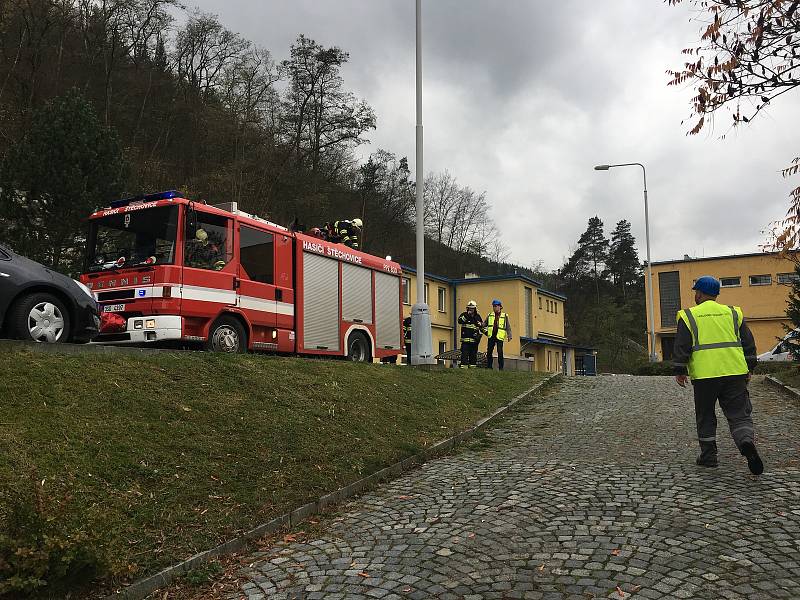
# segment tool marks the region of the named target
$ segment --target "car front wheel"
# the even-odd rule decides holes
[[[61,300],[51,294],[45,293],[37,293],[24,297],[18,301],[11,312],[10,322],[12,330],[17,339],[48,343],[59,343],[69,341],[71,332],[69,314]]]

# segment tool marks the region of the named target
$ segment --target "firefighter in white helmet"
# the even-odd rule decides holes
[[[484,327],[484,323],[477,311],[477,304],[474,300],[470,300],[467,304],[466,309],[458,318],[458,322],[461,326],[461,355],[460,368],[475,368],[477,365],[477,357],[478,347],[481,336],[481,331]]]

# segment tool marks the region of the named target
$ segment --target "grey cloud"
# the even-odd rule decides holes
[[[717,137],[728,128],[728,116],[721,117],[713,134],[688,139],[679,122],[688,115],[689,89],[667,88],[665,71],[681,63],[680,48],[697,43],[697,23],[688,23],[689,9],[669,7],[661,1],[619,0],[612,2],[560,1],[425,0],[424,41],[426,171],[448,169],[464,184],[486,191],[496,220],[517,262],[528,265],[542,258],[549,267],[558,267],[594,213],[602,217],[609,232],[620,218],[630,219],[644,258],[644,231],[640,174],[632,169],[602,173],[591,170],[597,162],[641,161],[647,165],[652,204],[651,219],[653,260],[662,260],[696,253],[705,255],[757,251],[763,227],[784,214],[791,182],[782,180],[777,171],[798,153],[790,123],[800,103],[789,96],[765,117],[721,143]],[[352,55],[344,74],[349,85],[376,108],[379,124],[370,146],[359,149],[365,155],[381,146],[414,160],[414,2],[410,0],[237,0],[198,0],[203,10],[219,13],[224,23],[283,58],[296,35],[303,32],[324,44],[341,46]]]

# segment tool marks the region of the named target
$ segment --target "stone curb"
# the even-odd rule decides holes
[[[785,391],[794,397],[800,400],[800,389],[789,386],[781,381],[776,377],[769,374],[765,376],[765,381],[769,382],[772,385],[781,389]]]
[[[513,407],[521,401],[547,385],[561,375],[556,372],[531,388],[513,398],[510,402],[494,411],[488,416],[481,419],[473,426],[452,437],[439,442],[421,452],[363,478],[335,491],[322,496],[316,502],[311,502],[282,515],[212,549],[198,553],[188,559],[132,584],[108,596],[106,600],[142,600],[155,591],[170,584],[183,574],[217,557],[235,553],[244,549],[249,541],[260,538],[277,531],[286,526],[292,527],[311,516],[354,496],[379,483],[393,478],[438,456],[445,454],[483,430],[493,421],[504,415]]]
[[[31,342],[18,340],[0,339],[0,350],[20,351],[25,350],[42,353],[75,355],[88,354],[121,355],[181,353],[186,352],[178,349],[167,349],[121,346],[108,346],[94,343],[80,344],[64,343],[52,344]]]

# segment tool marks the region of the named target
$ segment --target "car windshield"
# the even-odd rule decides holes
[[[163,264],[170,264],[174,262],[178,219],[178,206],[165,206],[120,213],[92,220],[90,225],[89,242],[87,246],[87,272],[110,270],[140,265]]]

